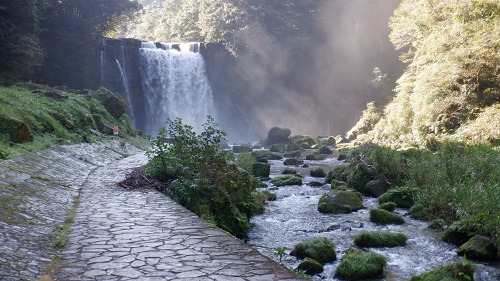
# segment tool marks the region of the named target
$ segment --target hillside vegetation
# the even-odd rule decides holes
[[[356,128],[357,139],[361,141],[370,141],[394,147],[414,146],[431,148],[438,140],[465,140],[469,142],[485,142],[494,143],[500,140],[500,105],[500,22],[500,2],[493,0],[403,0],[390,22],[391,32],[390,38],[396,48],[402,51],[401,58],[408,65],[402,77],[398,80],[394,98],[383,110],[379,107],[374,111],[373,104],[368,108]],[[383,114],[374,114],[377,110]]]
[[[21,84],[14,87],[0,87],[0,159],[50,147],[51,145],[84,142],[92,142],[103,138],[107,135],[113,135],[113,129],[115,125],[119,126],[119,136],[127,138],[137,134],[129,118],[125,112],[126,104],[122,98],[104,88],[96,91],[75,91],[59,88],[51,88],[46,86],[33,84]]]

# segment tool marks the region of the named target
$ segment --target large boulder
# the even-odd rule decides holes
[[[363,193],[369,196],[378,197],[387,192],[390,188],[388,184],[384,181],[377,179],[368,182],[365,187]]]
[[[271,152],[282,153],[286,152],[286,145],[281,143],[276,143],[278,144],[273,144],[269,149]]]
[[[394,247],[407,245],[406,244],[407,237],[402,233],[383,232],[375,231],[368,232],[364,231],[358,234],[355,238],[354,242],[356,246],[361,247]]]
[[[333,151],[327,147],[326,146],[322,146],[324,147],[319,148],[319,154],[328,155],[333,154]]]
[[[333,242],[329,239],[325,237],[318,237],[307,241],[301,242],[295,245],[294,249],[290,253],[290,255],[300,258],[304,258],[308,257],[313,259],[321,263],[326,263],[331,262],[336,260],[335,246]]]
[[[397,204],[398,207],[403,208],[411,208],[414,204],[414,199],[418,193],[418,189],[414,188],[402,187],[394,188],[383,194],[378,198],[379,203],[393,202]]]
[[[315,260],[310,258],[306,257],[304,261],[297,266],[296,270],[303,271],[307,274],[310,275],[318,274],[319,273],[323,272],[324,269],[322,264]]]
[[[324,156],[319,154],[320,153],[314,153],[310,154],[306,156],[306,160],[311,160],[316,161],[321,160],[325,160],[325,157]]]
[[[268,135],[268,144],[270,145],[278,143],[288,143],[289,141],[289,137],[291,133],[291,129],[285,128],[274,127],[269,130]]]
[[[0,132],[4,133],[9,135],[10,141],[16,143],[22,143],[32,141],[34,137],[33,136],[29,127],[28,124],[13,117],[5,115],[0,115]]]
[[[349,187],[351,187],[364,194],[367,195],[366,185],[372,180],[377,179],[373,169],[363,162],[358,162],[360,163],[350,165],[349,169],[347,173],[347,183]]]
[[[282,175],[284,176],[279,176],[271,180],[271,183],[279,187],[279,186],[296,185],[302,185],[302,178],[296,175]]]
[[[257,177],[269,177],[270,173],[270,169],[271,165],[267,163],[255,163],[253,164],[252,165],[252,174]]]
[[[378,209],[371,209],[370,212],[370,221],[380,224],[404,224],[405,220],[400,216],[391,212],[381,209],[376,208]]]
[[[380,254],[373,252],[366,252],[356,249],[350,249],[343,257],[337,269],[337,274],[341,277],[347,280],[357,280],[370,279],[378,277],[382,275],[385,266],[387,262],[384,256]]]
[[[459,256],[465,256],[468,258],[476,259],[484,261],[491,261],[496,259],[497,255],[497,250],[493,242],[490,238],[480,235],[476,235],[464,244],[459,247],[458,252]]]
[[[417,275],[411,277],[408,281],[439,281],[454,281],[473,280],[474,270],[474,265],[465,261],[461,260],[452,264],[446,265],[430,271]]]
[[[291,142],[296,144],[299,145],[299,146],[307,149],[310,148],[316,144],[316,143],[315,139],[310,136],[306,135],[296,135],[291,138]]]
[[[361,200],[358,195],[354,192],[350,191],[330,191],[321,197],[318,203],[318,211],[322,213],[350,213],[358,210],[364,207]]]

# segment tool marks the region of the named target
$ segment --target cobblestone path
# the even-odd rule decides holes
[[[94,170],[85,183],[68,247],[62,251],[63,267],[58,276],[60,280],[221,280],[303,280],[294,273],[265,257],[249,246],[206,223],[192,213],[156,191],[128,191],[116,185],[131,168],[144,164],[146,160],[143,155],[136,155]]]

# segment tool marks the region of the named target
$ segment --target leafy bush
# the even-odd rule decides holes
[[[167,127],[160,129],[158,137],[152,140],[152,147],[147,153],[150,160],[146,168],[149,175],[161,181],[171,182],[169,186],[165,191],[172,199],[201,217],[240,238],[245,238],[250,227],[249,218],[259,211],[259,205],[252,193],[256,186],[256,181],[249,173],[240,171],[236,165],[228,163],[231,158],[229,152],[219,150],[219,143],[225,139],[226,133],[218,129],[212,117],[209,116],[207,122],[202,126],[204,131],[198,135],[193,130],[191,126],[183,124],[181,119],[167,120]]]

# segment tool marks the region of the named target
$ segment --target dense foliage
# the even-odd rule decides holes
[[[403,76],[398,80],[396,90],[397,95],[391,103],[385,108],[383,117],[371,132],[359,139],[370,140],[394,146],[411,145],[424,146],[437,137],[456,134],[474,141],[498,141],[497,131],[500,126],[500,119],[493,120],[490,116],[500,113],[497,105],[500,100],[500,36],[500,2],[493,0],[404,0],[396,11],[390,23],[392,30],[390,37],[396,48],[403,51],[401,57],[408,65]],[[474,122],[474,120],[489,120],[490,124]]]
[[[240,238],[245,238],[250,227],[249,218],[256,213],[262,210],[262,200],[257,200],[258,194],[254,193],[257,183],[253,176],[230,163],[232,157],[229,151],[220,150],[220,143],[225,140],[226,133],[218,128],[212,117],[208,117],[208,121],[203,125],[204,131],[197,135],[191,126],[183,124],[181,119],[168,120],[166,128],[161,129],[157,138],[152,141],[152,147],[148,152],[150,159],[146,169],[149,175],[159,180],[170,183],[168,187],[164,192],[177,202],[206,220]]]
[[[128,14],[140,7],[136,1],[122,0],[43,0],[18,0],[14,1],[1,1],[0,6],[0,83],[11,83],[16,81],[33,79],[46,84],[57,85],[65,84],[74,88],[82,88],[92,75],[98,75],[97,70],[89,69],[92,63],[98,63],[88,60],[92,58],[98,58],[97,48],[99,37],[113,29],[121,16]]]

